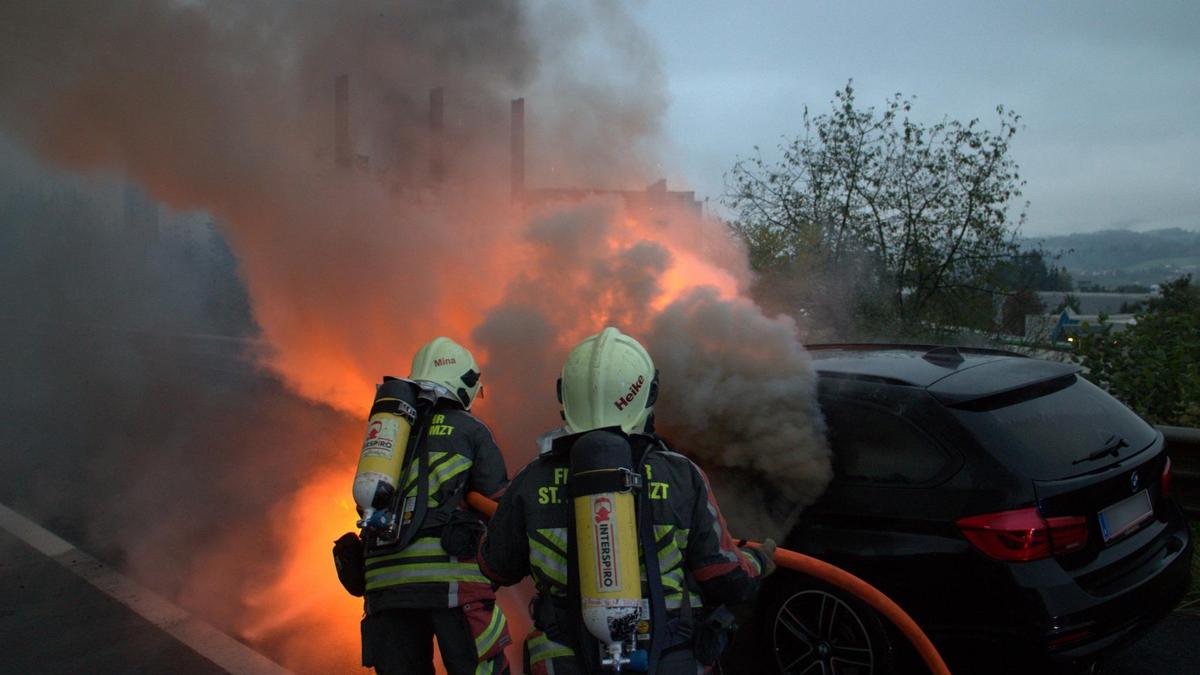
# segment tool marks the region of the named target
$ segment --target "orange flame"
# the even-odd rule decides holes
[[[271,322],[269,309],[263,326],[275,347],[267,362],[305,394],[362,417],[380,373],[407,374],[407,357],[428,336],[450,333],[468,344],[472,329],[498,304],[511,303],[524,284],[563,293],[561,298],[521,295],[517,300],[538,306],[558,321],[555,348],[560,350],[618,317],[626,330],[642,330],[656,314],[697,286],[712,286],[723,299],[739,296],[748,278],[742,266],[717,264],[713,250],[737,249],[721,236],[720,227],[689,215],[649,219],[602,200],[599,218],[606,234],[577,261],[548,261],[532,233],[541,218],[554,218],[557,209],[589,208],[570,206],[535,210],[527,223],[515,212],[498,219],[506,225],[488,234],[486,257],[469,267],[477,272],[465,278],[446,276],[441,295],[402,314],[401,309],[368,303],[350,306],[353,328],[294,330],[290,321]],[[331,561],[331,542],[355,525],[356,516],[349,496],[354,463],[347,453],[360,439],[341,439],[338,454],[346,464],[323,467],[272,514],[275,536],[286,543],[287,554],[279,563],[277,582],[246,599],[253,618],[242,635],[279,657],[292,670],[312,672],[349,672],[358,669],[360,600],[350,597],[338,584]],[[650,271],[654,282],[651,294],[632,305],[620,287],[597,294],[590,264],[621,259],[640,246],[650,246],[663,266]],[[501,598],[508,613],[517,645],[530,624],[522,609],[531,589]],[[531,438],[518,438],[518,446],[505,448],[510,477],[531,457]],[[452,251],[431,251],[426,274],[443,275],[436,263]],[[505,412],[485,404],[474,407],[486,419]],[[493,364],[483,363],[484,373],[494,372]],[[348,310],[330,306],[334,315]],[[535,383],[541,389],[552,390],[547,383]],[[510,651],[520,664],[518,647]],[[489,377],[489,387],[497,385],[494,375]],[[553,413],[552,401],[547,401],[547,412]]]
[[[332,543],[343,533],[354,528],[356,513],[347,498],[353,471],[353,466],[322,470],[271,514],[274,535],[285,542],[285,553],[278,563],[278,575],[274,584],[250,595],[245,601],[253,621],[241,630],[244,637],[256,644],[263,644],[287,667],[299,672],[358,672],[359,636],[358,624],[362,614],[362,601],[347,594],[337,580],[331,555]]]

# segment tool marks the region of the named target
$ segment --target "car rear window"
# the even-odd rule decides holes
[[[1143,450],[1156,439],[1156,431],[1129,409],[1098,387],[1075,374],[998,396],[954,406],[954,414],[998,460],[1032,478],[1041,480],[1070,477],[1096,470]],[[1115,448],[1117,455],[1110,454],[1088,458],[1107,448]]]

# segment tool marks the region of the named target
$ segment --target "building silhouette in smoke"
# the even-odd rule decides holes
[[[698,217],[703,215],[703,202],[696,199],[694,191],[669,190],[665,179],[660,179],[641,190],[608,189],[589,187],[530,187],[526,181],[526,151],[525,98],[511,100],[510,111],[510,189],[513,202],[530,208],[548,204],[579,202],[594,196],[618,196],[632,211],[653,216],[659,210],[682,209]],[[367,171],[371,168],[370,156],[355,154],[350,123],[350,77],[344,73],[335,79],[334,105],[335,109],[334,161],[341,169]],[[444,90],[438,86],[429,91],[428,138],[428,168],[424,183],[435,188],[444,182],[448,172],[446,152]]]

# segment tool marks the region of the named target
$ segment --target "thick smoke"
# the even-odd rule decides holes
[[[778,537],[790,527],[801,508],[815,500],[831,477],[829,455],[824,450],[824,423],[816,401],[815,380],[808,354],[796,340],[797,328],[789,317],[766,318],[751,302],[741,299],[721,301],[710,288],[698,288],[669,306],[656,318],[647,338],[662,374],[662,427],[684,449],[693,451],[705,467],[731,527],[740,537]],[[736,495],[754,495],[748,500]]]
[[[240,260],[264,339],[277,347],[270,364],[304,394],[355,411],[382,369],[403,370],[414,347],[438,332],[464,338],[489,302],[505,256],[495,255],[513,224],[507,197],[507,101],[516,94],[546,92],[530,146],[555,149],[530,158],[560,180],[581,180],[596,172],[640,182],[638,159],[661,105],[654,69],[612,43],[634,37],[616,8],[552,6],[536,14],[514,2],[355,3],[300,2],[283,6],[265,3],[16,3],[5,3],[0,19],[13,33],[0,58],[0,120],[50,159],[74,168],[118,167],[175,208],[203,208],[221,221]],[[334,168],[332,82],[341,73],[351,74],[351,130],[355,154],[367,157],[367,168],[354,174]],[[446,176],[439,189],[428,172],[431,139],[424,122],[426,91],[444,86],[448,114],[443,138]],[[594,77],[580,77],[572,72],[599,52],[620,56]],[[623,73],[610,84],[607,72]]]
[[[498,403],[514,417],[542,423],[521,429],[526,439],[560,422],[543,414],[523,416],[518,408],[539,400],[543,411],[553,404],[552,383],[568,349],[581,338],[610,324],[642,339],[662,374],[660,401],[656,408],[657,426],[678,448],[712,471],[711,480],[732,527],[741,536],[781,536],[803,508],[817,497],[831,476],[823,423],[815,398],[815,378],[809,357],[799,342],[797,325],[787,317],[768,318],[753,303],[738,296],[745,269],[726,270],[706,262],[715,256],[714,241],[734,249],[731,241],[705,237],[704,232],[720,226],[679,211],[657,212],[652,226],[644,226],[645,214],[621,208],[617,202],[598,200],[572,208],[556,208],[532,220],[525,235],[527,273],[512,278],[504,296],[472,337],[492,354],[504,352],[517,363],[529,363],[529,354],[522,354],[521,338],[530,336],[528,347],[546,355],[521,382],[544,383],[540,387],[501,393]],[[686,279],[673,278],[671,270],[687,270]],[[675,232],[675,224],[684,224],[689,232]]]
[[[485,397],[477,406],[504,446],[512,474],[534,454],[533,436],[558,423],[553,383],[567,349],[610,323],[644,340],[664,372],[659,422],[680,449],[742,488],[762,482],[764,491],[717,492],[740,534],[777,534],[829,476],[811,370],[791,320],[769,318],[742,297],[751,280],[742,252],[720,223],[666,205],[602,195],[569,203],[509,199],[508,99],[527,97],[530,186],[633,188],[653,181],[654,140],[666,98],[653,48],[621,5],[499,2],[358,3],[90,2],[8,2],[0,5],[0,129],[46,161],[77,172],[117,172],[171,208],[210,213],[237,263],[222,249],[162,254],[175,241],[130,231],[52,212],[61,199],[48,199],[34,216],[5,228],[14,260],[30,251],[25,267],[6,269],[13,307],[4,325],[33,326],[44,309],[59,323],[6,347],[7,354],[35,354],[14,367],[9,382],[36,382],[10,446],[47,447],[40,430],[54,427],[60,402],[88,411],[59,468],[97,492],[85,518],[89,537],[136,573],[300,671],[329,672],[354,661],[356,605],[337,588],[328,559],[329,542],[355,520],[346,501],[359,433],[344,412],[360,418],[382,373],[403,375],[417,346],[441,333],[472,346],[483,362]],[[338,166],[334,142],[333,82],[342,73],[350,75],[352,169]],[[43,485],[42,514],[71,494],[34,456],[9,457]],[[427,96],[431,87],[443,87],[447,117],[440,137],[427,129]],[[6,401],[20,400],[20,389],[7,384]]]
[[[257,620],[276,612],[247,611],[246,602],[279,579],[278,560],[290,553],[288,536],[277,536],[272,524],[288,516],[277,512],[312,476],[313,468],[334,461],[352,463],[361,423],[329,407],[299,398],[252,364],[259,347],[246,296],[236,276],[234,259],[207,219],[157,211],[137,190],[105,177],[79,182],[11,162],[2,169],[0,249],[0,360],[0,428],[4,429],[0,468],[0,498],[121,566],[136,578],[228,629],[246,635]],[[308,597],[326,600],[322,611],[335,613],[352,626],[354,610],[339,612],[338,597],[313,584]],[[313,671],[347,662],[343,654],[331,661],[312,649],[303,659]],[[287,519],[293,537],[307,524],[295,517]]]

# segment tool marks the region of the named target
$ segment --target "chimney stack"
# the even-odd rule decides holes
[[[443,101],[443,89],[440,87],[429,90],[429,127],[430,139],[429,144],[429,171],[433,183],[440,183],[444,177],[445,169],[443,155],[444,106]]]
[[[510,142],[511,168],[511,196],[514,201],[523,201],[526,189],[525,182],[525,131],[524,98],[518,98],[511,101]]]
[[[338,75],[335,81],[335,161],[338,167],[350,168],[353,163],[349,126],[349,78],[347,74]]]

